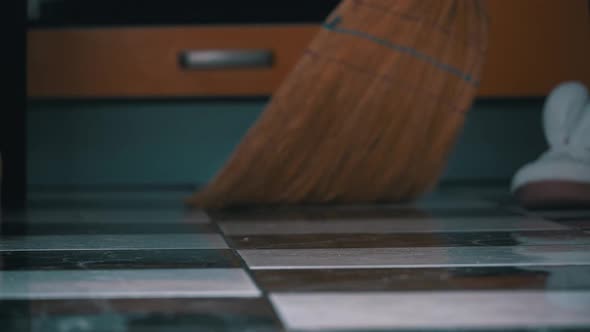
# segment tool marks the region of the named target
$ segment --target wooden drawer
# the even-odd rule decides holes
[[[311,23],[303,25],[253,25],[132,28],[128,27],[104,28],[32,29],[28,33],[28,95],[34,98],[51,98],[84,97],[97,98],[223,96],[271,95],[301,56],[304,49],[319,29],[319,24]],[[568,80],[578,80],[590,85],[590,9],[588,0],[487,0],[491,21],[489,57],[485,67],[479,97],[513,97],[544,96],[558,83]],[[189,70],[179,64],[179,55],[186,50],[203,50],[207,49],[269,50],[273,54],[274,62],[271,67],[253,68]]]
[[[300,57],[304,49],[318,29],[317,25],[288,26],[249,26],[193,27],[60,29],[37,29],[28,32],[28,96],[35,98],[48,98],[87,97],[93,98],[148,97],[233,96],[269,95],[273,91]],[[180,56],[186,51],[220,50],[232,51],[266,50],[272,53],[273,60],[270,67],[245,67],[218,69],[186,69],[181,65]]]

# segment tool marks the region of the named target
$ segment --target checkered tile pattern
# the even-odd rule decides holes
[[[106,196],[77,194],[58,198],[45,196],[34,201],[28,211],[9,211],[2,215],[0,245],[0,325],[3,331],[547,331],[590,331],[590,211],[525,211],[504,200],[491,199],[474,194],[464,195],[447,193],[425,199],[416,205],[253,208],[210,213],[184,209],[177,197],[164,194],[130,199],[121,194]]]

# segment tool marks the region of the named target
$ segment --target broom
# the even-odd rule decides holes
[[[411,202],[436,186],[465,117],[476,95],[487,48],[488,20],[484,4],[479,0],[343,0],[330,15],[299,61],[275,93],[261,116],[245,136],[225,165],[205,188],[188,199],[187,204],[207,209],[217,209],[242,205],[388,203]]]

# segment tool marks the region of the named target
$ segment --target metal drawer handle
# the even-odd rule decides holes
[[[250,68],[271,67],[273,63],[273,52],[270,50],[193,50],[191,51],[184,51],[180,56],[180,63],[183,68],[190,69],[221,69],[244,68]]]

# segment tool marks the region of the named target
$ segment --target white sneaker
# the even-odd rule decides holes
[[[545,104],[543,112],[543,119],[545,134],[550,148],[535,161],[524,166],[515,175],[512,182],[511,190],[525,207],[531,208],[590,207],[590,97],[587,88],[578,82],[568,82],[560,85],[551,92]]]

